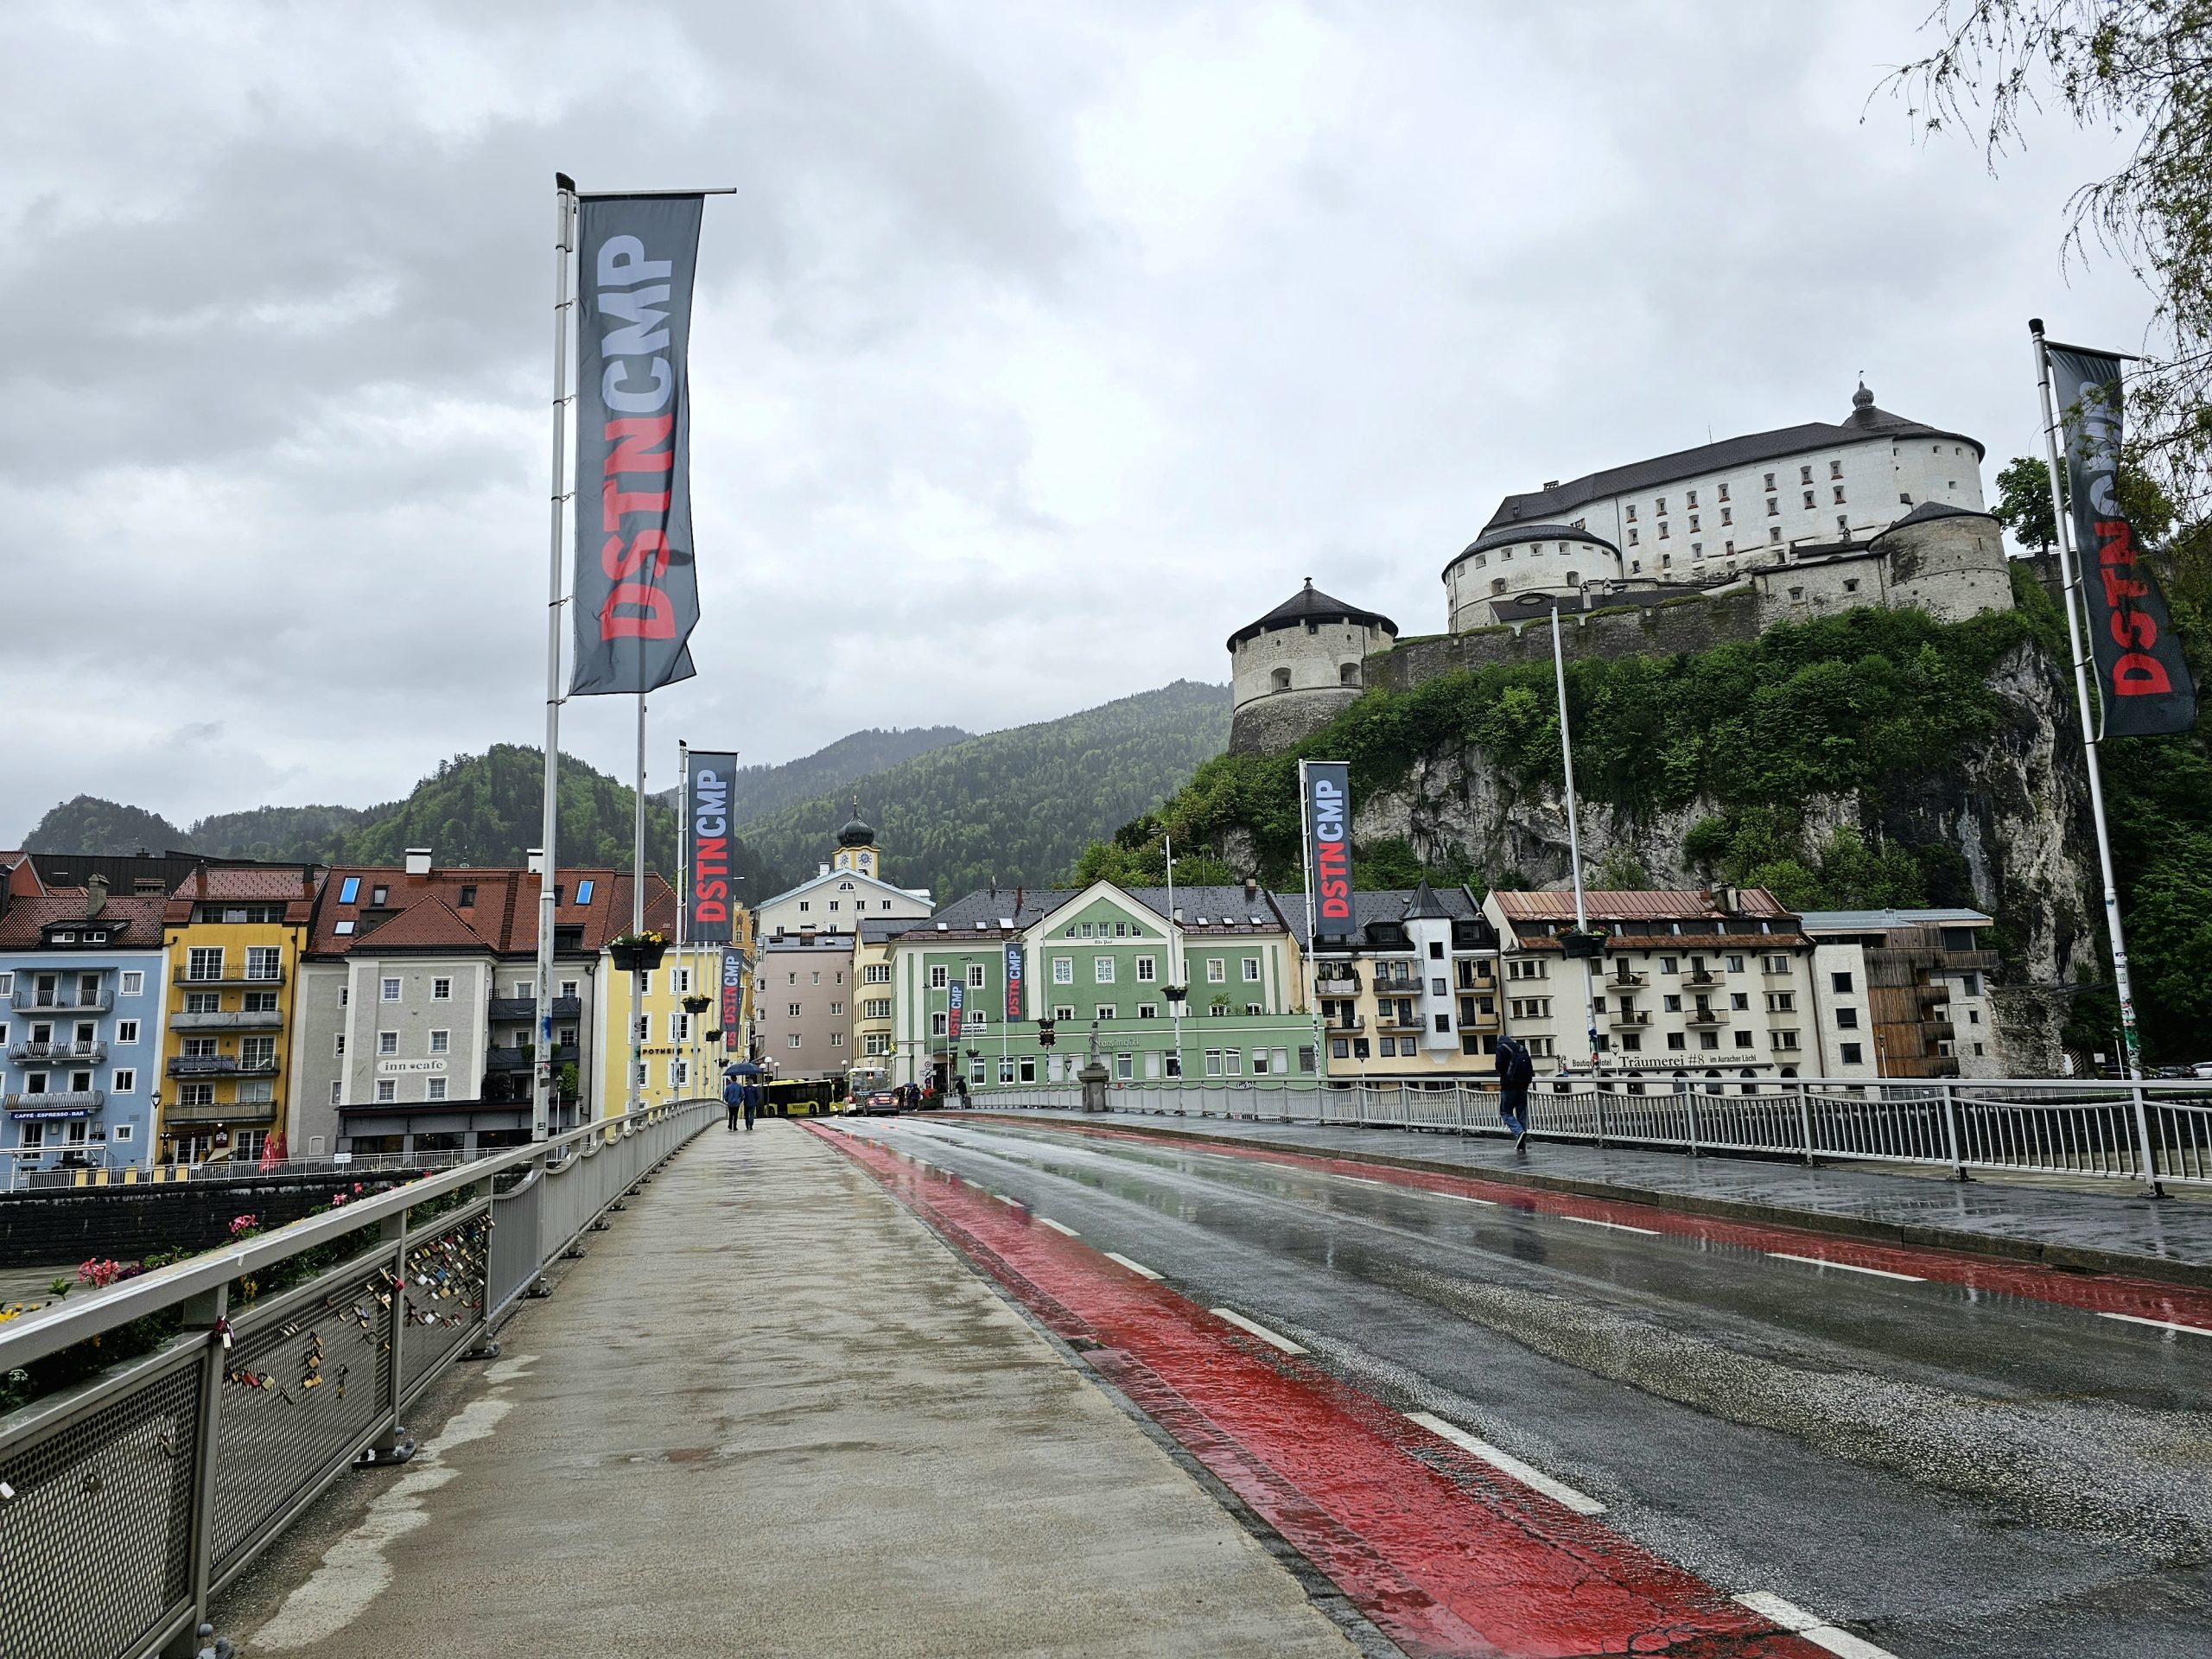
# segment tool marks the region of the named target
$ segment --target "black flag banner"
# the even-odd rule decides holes
[[[2050,344],[2046,348],[2064,433],[2068,496],[2107,736],[2171,734],[2190,729],[2196,718],[2194,683],[2151,568],[2141,557],[2134,533],[2116,498],[2122,429],[2120,359],[2101,353]]]
[[[702,201],[699,195],[585,196],[579,206],[577,435],[572,696],[643,693],[695,674],[686,643],[698,617],[688,470],[688,342]]]

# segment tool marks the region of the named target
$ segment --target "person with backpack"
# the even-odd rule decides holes
[[[1524,1044],[1510,1036],[1500,1036],[1496,1052],[1496,1071],[1500,1081],[1500,1116],[1511,1135],[1516,1151],[1523,1151],[1528,1133],[1528,1093],[1534,1077],[1534,1064]]]

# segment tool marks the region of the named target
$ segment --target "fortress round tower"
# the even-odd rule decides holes
[[[1342,602],[1316,589],[1309,577],[1300,591],[1262,617],[1232,634],[1226,643],[1232,659],[1233,712],[1230,750],[1240,753],[1278,751],[1325,723],[1364,690],[1364,660],[1369,655],[1393,648],[1399,631],[1388,617]]]

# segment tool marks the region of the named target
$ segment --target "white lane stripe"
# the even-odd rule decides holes
[[[1574,1223],[1648,1236],[1661,1236],[1658,1230],[1640,1227],[1599,1219],[1567,1215],[1561,1215],[1560,1219]]]
[[[1830,1624],[1771,1592],[1752,1592],[1736,1595],[1733,1599],[1786,1630],[1797,1634],[1844,1659],[1897,1659],[1895,1655]]]
[[[1563,1484],[1446,1420],[1425,1412],[1405,1413],[1409,1420],[1471,1453],[1513,1478],[1541,1492],[1580,1515],[1597,1515],[1605,1512],[1605,1504]]]
[[[1013,1206],[1018,1206],[1019,1201],[1001,1193],[994,1192],[990,1195],[999,1201]]]
[[[1044,1225],[1067,1236],[1073,1237],[1080,1237],[1079,1232],[1050,1217],[1033,1217]]]
[[[2169,1332],[2212,1337],[2212,1329],[2171,1321],[2162,1320],[2115,1313],[2100,1311],[2101,1317]]]
[[[981,1183],[965,1177],[957,1178],[962,1184],[978,1191],[987,1191]]]
[[[1338,1174],[1328,1178],[1342,1181],[1381,1186],[1394,1185],[1377,1179],[1344,1176]]]
[[[1782,1252],[1764,1252],[1774,1258],[1824,1268],[1831,1268],[1906,1282],[1925,1282],[1923,1276],[1861,1266],[1829,1259]]]
[[[1288,1354],[1304,1355],[1310,1351],[1301,1345],[1226,1307],[1216,1307],[1210,1310],[1216,1316]]]
[[[1447,1192],[1436,1192],[1432,1195],[1458,1201],[1491,1207],[1498,1207],[1498,1202],[1466,1195]]]
[[[1149,1280],[1160,1280],[1163,1275],[1118,1253],[1109,1251],[1104,1253],[1108,1259],[1114,1261],[1128,1269]]]

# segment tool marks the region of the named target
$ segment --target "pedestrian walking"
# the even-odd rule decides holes
[[[746,1091],[751,1085],[733,1071],[721,1080],[721,1103],[730,1109],[730,1128],[735,1128],[740,1112],[746,1114],[746,1128],[752,1128],[752,1115],[746,1113]]]
[[[761,1105],[762,1089],[757,1082],[748,1079],[743,1088],[741,1100],[744,1128],[747,1132],[750,1132]]]
[[[1523,1151],[1528,1132],[1528,1096],[1534,1075],[1533,1062],[1524,1044],[1509,1035],[1499,1038],[1495,1059],[1497,1073],[1500,1081],[1500,1116],[1513,1139],[1515,1150]]]

